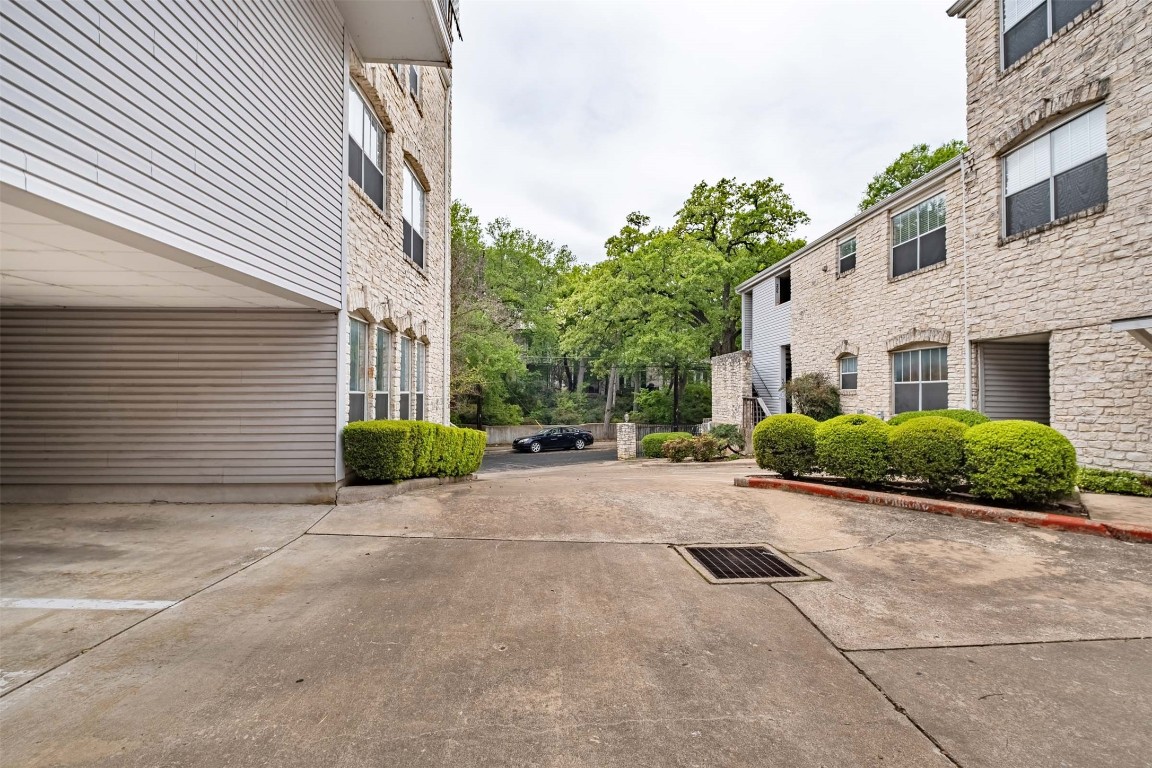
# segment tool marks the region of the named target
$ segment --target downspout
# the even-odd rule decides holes
[[[450,127],[452,86],[450,76],[441,72],[441,80],[445,87],[444,108],[444,221],[445,225],[443,267],[443,290],[444,312],[443,335],[442,389],[442,424],[450,424],[451,326],[451,198],[450,186],[451,166],[451,132]]]
[[[967,152],[961,154],[961,192],[962,214],[962,312],[964,355],[964,409],[972,410],[972,359],[969,320],[968,271],[968,236],[966,191],[968,170],[969,170]]]

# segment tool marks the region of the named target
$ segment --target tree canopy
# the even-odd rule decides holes
[[[859,205],[859,210],[863,211],[934,169],[966,151],[967,147],[963,140],[956,139],[942,144],[933,150],[925,143],[915,145],[909,150],[902,153],[883,171],[875,175],[868,185]]]

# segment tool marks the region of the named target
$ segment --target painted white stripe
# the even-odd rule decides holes
[[[15,608],[59,610],[156,611],[161,610],[174,605],[176,601],[120,600],[92,599],[20,598],[0,598],[0,608]]]

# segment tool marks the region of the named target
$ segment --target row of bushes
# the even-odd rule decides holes
[[[870,415],[842,415],[821,423],[796,413],[768,417],[753,432],[753,449],[759,466],[790,477],[820,470],[856,483],[875,484],[892,475],[917,480],[939,493],[967,483],[970,493],[985,499],[1038,503],[1056,500],[1073,492],[1077,475],[1075,448],[1063,435],[1048,426],[1028,421],[983,422],[969,428],[963,421],[946,416],[916,416],[894,426]]]
[[[473,473],[481,466],[487,435],[481,431],[418,421],[392,420],[350,422],[343,430],[345,463],[362,479],[391,482],[420,477],[458,477]]]
[[[940,416],[958,421],[968,426],[974,426],[990,421],[988,417],[978,411],[959,409],[940,409],[938,410],[914,411],[900,413],[890,418],[887,423],[893,427],[901,425],[911,420],[927,416]]]

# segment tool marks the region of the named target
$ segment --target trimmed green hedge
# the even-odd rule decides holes
[[[967,473],[973,495],[988,499],[1040,503],[1060,499],[1073,491],[1077,476],[1076,453],[1070,441],[1053,428],[1035,422],[1008,420],[981,424],[968,429],[964,436]]]
[[[892,469],[898,475],[923,482],[932,490],[943,492],[959,485],[964,475],[964,435],[968,427],[959,421],[939,416],[923,416],[892,428],[889,437],[889,447]]]
[[[865,414],[851,414],[835,417],[816,426],[816,462],[825,472],[856,482],[870,484],[879,483],[888,474],[889,464],[888,438],[891,427],[879,418]]]
[[[641,439],[641,451],[646,458],[662,458],[664,455],[662,449],[663,444],[669,440],[684,439],[691,439],[692,435],[685,432],[671,432],[667,433],[653,433],[646,436]]]
[[[441,425],[422,421],[379,420],[354,422],[343,429],[345,463],[362,479],[394,482],[406,479],[424,477],[458,477],[474,473],[481,465],[487,436],[481,431]]]
[[[968,426],[972,426],[989,422],[988,417],[978,411],[959,409],[940,409],[938,410],[916,411],[900,413],[888,420],[889,425],[895,427],[903,424],[913,419],[929,416],[948,418],[962,423]]]
[[[676,438],[664,442],[661,447],[663,456],[667,458],[673,463],[680,463],[693,455],[694,443],[693,438]]]
[[[1107,493],[1143,496],[1152,496],[1152,476],[1128,471],[1111,471],[1082,467],[1079,471],[1076,484],[1082,492],[1093,493]]]
[[[816,466],[816,443],[815,432],[818,422],[813,418],[800,414],[779,414],[768,417],[757,424],[753,431],[753,451],[759,467],[777,472],[788,478],[811,472]]]

